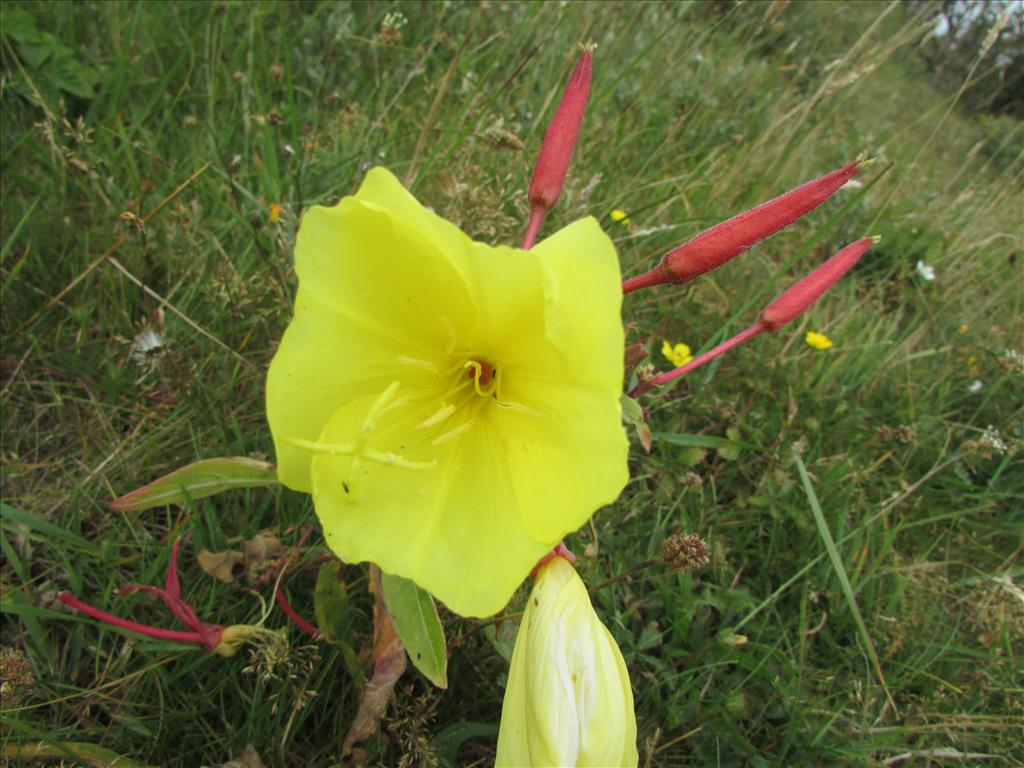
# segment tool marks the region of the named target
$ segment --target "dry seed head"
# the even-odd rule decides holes
[[[680,572],[690,572],[706,566],[709,562],[709,547],[707,542],[697,534],[678,534],[669,537],[662,542],[661,547],[662,556],[673,569]]]

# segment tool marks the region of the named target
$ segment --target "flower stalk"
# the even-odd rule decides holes
[[[116,594],[124,594],[141,591],[160,597],[178,621],[190,631],[168,630],[127,620],[84,603],[66,591],[59,593],[58,599],[76,610],[104,623],[155,638],[196,644],[223,656],[233,655],[241,644],[255,633],[259,632],[260,628],[247,625],[234,625],[227,628],[201,621],[193,609],[180,596],[181,589],[177,571],[177,558],[180,540],[174,540],[164,589],[142,584],[132,584],[116,590]]]
[[[628,395],[635,398],[657,387],[663,386],[720,356],[724,353],[762,333],[775,331],[802,314],[853,266],[870,246],[878,241],[878,237],[867,237],[848,245],[781,294],[764,309],[755,323],[726,341],[682,366],[640,381]]]

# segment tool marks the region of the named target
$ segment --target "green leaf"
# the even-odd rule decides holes
[[[83,98],[90,99],[95,96],[95,86],[99,79],[98,72],[82,64],[74,58],[73,53],[70,49],[60,46],[54,50],[54,55],[45,71],[59,88],[71,94]]]
[[[223,491],[240,488],[278,485],[276,467],[272,464],[243,457],[222,457],[201,460],[177,470],[109,503],[110,508],[116,511],[138,511],[173,504],[183,504],[189,501],[214,495]]]
[[[485,637],[489,640],[496,651],[510,664],[520,621],[513,619],[508,619],[500,622],[486,625],[483,630]]]
[[[642,406],[634,399],[625,394],[620,396],[620,402],[623,421],[627,424],[635,427],[644,423],[643,412]]]
[[[151,768],[147,765],[124,756],[104,747],[88,743],[52,741],[48,739],[44,741],[34,741],[30,743],[8,743],[3,748],[2,754],[5,762],[9,760],[30,762],[34,761],[43,762],[64,761],[70,758],[76,764],[98,768],[115,765],[124,768]]]
[[[498,727],[491,723],[468,721],[458,721],[446,727],[434,738],[433,745],[435,755],[442,766],[451,767],[458,765],[457,760],[458,750],[464,742],[473,737],[492,737],[497,733]]]
[[[32,514],[15,508],[5,503],[0,503],[0,517],[5,523],[10,524],[22,525],[39,534],[42,538],[55,542],[61,541],[87,552],[93,556],[99,556],[100,548],[77,534],[63,527],[55,525]]]
[[[9,11],[5,11],[0,17],[0,29],[3,35],[22,45],[40,45],[43,41],[42,35],[36,26],[33,17],[23,9],[16,9]]]
[[[363,670],[358,655],[350,643],[352,614],[345,583],[341,573],[342,563],[336,559],[323,564],[319,570],[314,593],[314,607],[318,629],[320,630],[322,639],[338,647],[347,670],[355,683],[363,684]]]
[[[348,641],[351,615],[345,583],[341,576],[342,563],[337,560],[330,560],[322,565],[318,573],[314,595],[314,608],[318,627],[325,641],[336,644],[344,643]]]
[[[442,626],[432,597],[409,579],[382,573],[382,583],[385,602],[393,618],[396,630],[405,647],[411,661],[433,684],[443,689],[447,687],[447,650]]]

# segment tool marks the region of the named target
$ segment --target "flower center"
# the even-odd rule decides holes
[[[486,360],[478,358],[472,358],[465,363],[467,378],[471,379],[476,392],[480,397],[496,396],[500,380],[500,373],[494,364]]]

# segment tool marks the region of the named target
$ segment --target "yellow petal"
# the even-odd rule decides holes
[[[442,600],[452,610],[464,616],[486,616],[500,611],[535,562],[551,548],[551,544],[538,542],[525,534],[503,457],[502,442],[486,420],[446,441],[444,436],[461,428],[457,417],[417,429],[425,412],[417,403],[401,403],[402,389],[397,390],[397,405],[385,411],[372,430],[366,447],[376,455],[394,457],[397,464],[361,457],[354,463],[351,455],[317,454],[313,460],[314,501],[330,548],[345,562],[373,561],[388,573],[410,578]],[[376,397],[367,397],[343,407],[331,419],[319,441],[324,445],[352,445],[358,438],[358,432]],[[436,464],[435,469],[407,469],[402,463]]]

